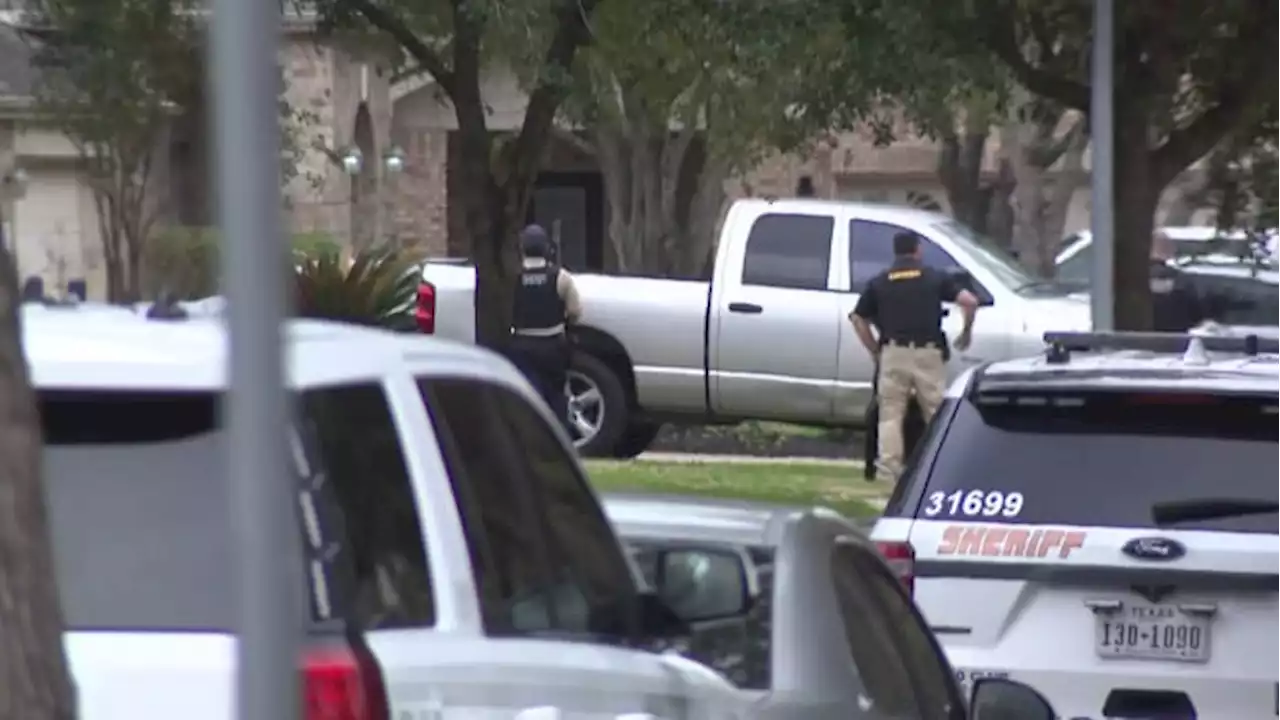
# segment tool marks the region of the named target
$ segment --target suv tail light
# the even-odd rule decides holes
[[[302,720],[389,720],[388,702],[381,672],[376,661],[367,650],[357,650],[347,647],[327,647],[306,652],[303,659],[303,709]]]
[[[420,332],[427,334],[434,334],[436,313],[436,289],[432,283],[423,280],[418,286],[414,314],[416,324]]]
[[[876,542],[877,547],[892,572],[906,588],[908,595],[912,595],[914,588],[914,566],[915,554],[913,546],[908,542]]]

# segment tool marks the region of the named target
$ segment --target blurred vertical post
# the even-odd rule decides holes
[[[282,321],[285,314],[285,246],[281,236],[280,154],[277,49],[281,25],[281,3],[258,0],[215,0],[211,43],[220,231],[222,241],[223,289],[227,299],[230,389],[224,415],[228,436],[228,466],[236,540],[238,621],[237,699],[239,720],[291,720],[297,717],[299,697],[297,659],[301,622],[297,600],[297,572],[288,549],[297,544],[296,515],[285,452],[287,408],[283,385]]]
[[[1092,60],[1090,119],[1092,141],[1091,164],[1092,209],[1091,214],[1092,253],[1091,308],[1093,330],[1108,331],[1114,329],[1114,86],[1115,9],[1113,0],[1094,0],[1094,36]]]

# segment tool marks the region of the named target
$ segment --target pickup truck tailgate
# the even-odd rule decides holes
[[[233,636],[215,633],[167,632],[70,632],[63,637],[77,691],[80,720],[144,720],[150,718],[181,718],[185,720],[229,720],[234,717],[234,686],[235,640]]]

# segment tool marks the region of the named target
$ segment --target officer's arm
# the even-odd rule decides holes
[[[850,320],[857,336],[868,352],[873,357],[878,355],[880,345],[871,327],[871,319],[875,317],[877,309],[877,301],[872,288],[868,287],[863,292],[854,308],[849,315]]]
[[[566,319],[569,323],[577,323],[580,319],[582,310],[580,297],[573,279],[568,271],[560,268],[557,278],[557,292],[564,303]]]
[[[978,299],[971,291],[961,288],[955,296],[955,303],[961,308],[963,320],[963,325],[962,332],[967,334],[971,331],[976,315],[976,311],[980,304]]]

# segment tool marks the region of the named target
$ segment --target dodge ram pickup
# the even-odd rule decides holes
[[[767,419],[817,425],[861,425],[872,399],[873,361],[861,346],[847,318],[867,281],[892,262],[892,236],[905,230],[919,234],[925,262],[960,276],[982,301],[969,349],[954,354],[949,366],[953,376],[977,363],[1039,352],[1045,330],[1086,330],[1091,326],[1087,299],[1033,276],[997,246],[946,215],[902,207],[807,199],[770,200],[748,199],[734,202],[723,221],[710,282],[582,274],[574,274],[583,303],[583,319],[572,331],[575,348],[568,386],[570,421],[582,454],[632,456],[646,447],[664,420],[693,420],[707,423]],[[474,268],[464,262],[448,259],[424,263],[416,313],[421,331],[470,342],[474,339]],[[947,312],[943,329],[954,339],[960,325],[960,312]]]

